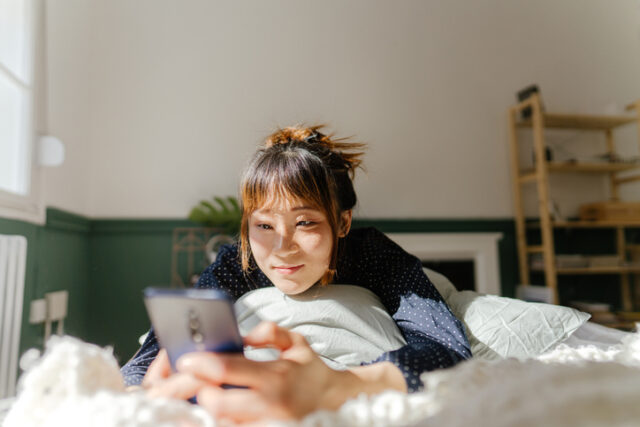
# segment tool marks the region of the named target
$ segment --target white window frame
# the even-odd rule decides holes
[[[31,49],[29,63],[30,82],[27,121],[27,136],[28,143],[27,154],[30,159],[29,166],[29,181],[27,195],[21,195],[0,189],[0,218],[7,218],[38,223],[45,223],[45,209],[42,194],[42,174],[37,161],[36,150],[38,112],[42,103],[38,83],[45,77],[39,74],[43,73],[44,47],[42,42],[44,17],[41,0],[23,0],[29,3],[27,14],[27,23],[30,33],[27,38]]]

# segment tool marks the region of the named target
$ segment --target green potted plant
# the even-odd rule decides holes
[[[202,200],[199,204],[192,208],[188,218],[193,222],[201,224],[207,227],[217,228],[221,230],[221,233],[214,236],[209,240],[205,246],[205,251],[210,262],[215,261],[219,247],[224,244],[229,243],[233,243],[239,234],[241,221],[242,213],[237,197],[229,196],[223,198],[217,196],[212,198],[212,201]]]

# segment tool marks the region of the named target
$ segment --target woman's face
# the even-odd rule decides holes
[[[301,202],[254,211],[249,218],[249,243],[255,260],[258,266],[277,288],[287,295],[294,295],[304,292],[321,279],[329,266],[333,240],[331,228],[325,213]]]

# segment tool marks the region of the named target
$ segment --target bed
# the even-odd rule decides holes
[[[640,335],[618,331],[588,322],[589,315],[570,308],[532,303],[469,291],[458,292],[446,278],[433,271],[427,270],[429,276],[454,312],[465,324],[472,348],[473,358],[450,369],[422,374],[425,391],[408,395],[389,391],[373,397],[362,396],[347,402],[337,412],[317,412],[292,425],[325,426],[413,425],[418,426],[536,426],[599,425],[618,426],[637,425],[640,416]],[[4,402],[7,427],[30,425],[48,426],[65,425],[144,426],[173,425],[212,426],[217,424],[198,407],[180,401],[149,399],[142,393],[125,393],[118,367],[110,349],[103,349],[70,337],[55,337],[47,345],[46,353],[22,379],[21,393],[15,402]],[[389,331],[379,334],[385,311],[381,310],[375,320],[354,316],[342,321],[342,337],[331,338],[351,342],[359,336],[358,352],[329,353],[324,341],[326,330],[336,331],[335,315],[325,316],[322,321],[290,313],[323,313],[336,308],[331,299],[339,298],[346,317],[360,306],[375,307],[375,298],[355,286],[335,285],[291,298],[268,289],[242,298],[236,305],[240,326],[245,332],[264,317],[279,315],[278,322],[307,336],[313,348],[333,368],[342,369],[359,363],[362,351],[373,354],[402,345],[402,338]],[[266,361],[276,355],[268,352],[255,352],[247,356]],[[326,304],[309,311],[310,304]]]

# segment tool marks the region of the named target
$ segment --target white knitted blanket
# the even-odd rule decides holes
[[[318,412],[297,423],[267,423],[273,425],[325,426],[390,426],[403,425],[426,426],[587,426],[637,426],[640,419],[640,333],[626,337],[621,345],[602,350],[591,347],[571,348],[562,345],[549,353],[529,361],[505,360],[488,362],[476,359],[469,360],[451,369],[422,374],[426,391],[407,395],[395,392],[387,392],[371,397],[362,396],[346,403],[337,412]],[[43,357],[36,361],[21,380],[19,395],[5,419],[4,427],[43,426],[103,426],[107,427],[160,426],[214,426],[218,424],[200,408],[181,401],[148,398],[142,393],[125,393],[118,366],[109,349],[102,349],[70,337],[63,337],[50,340]]]

